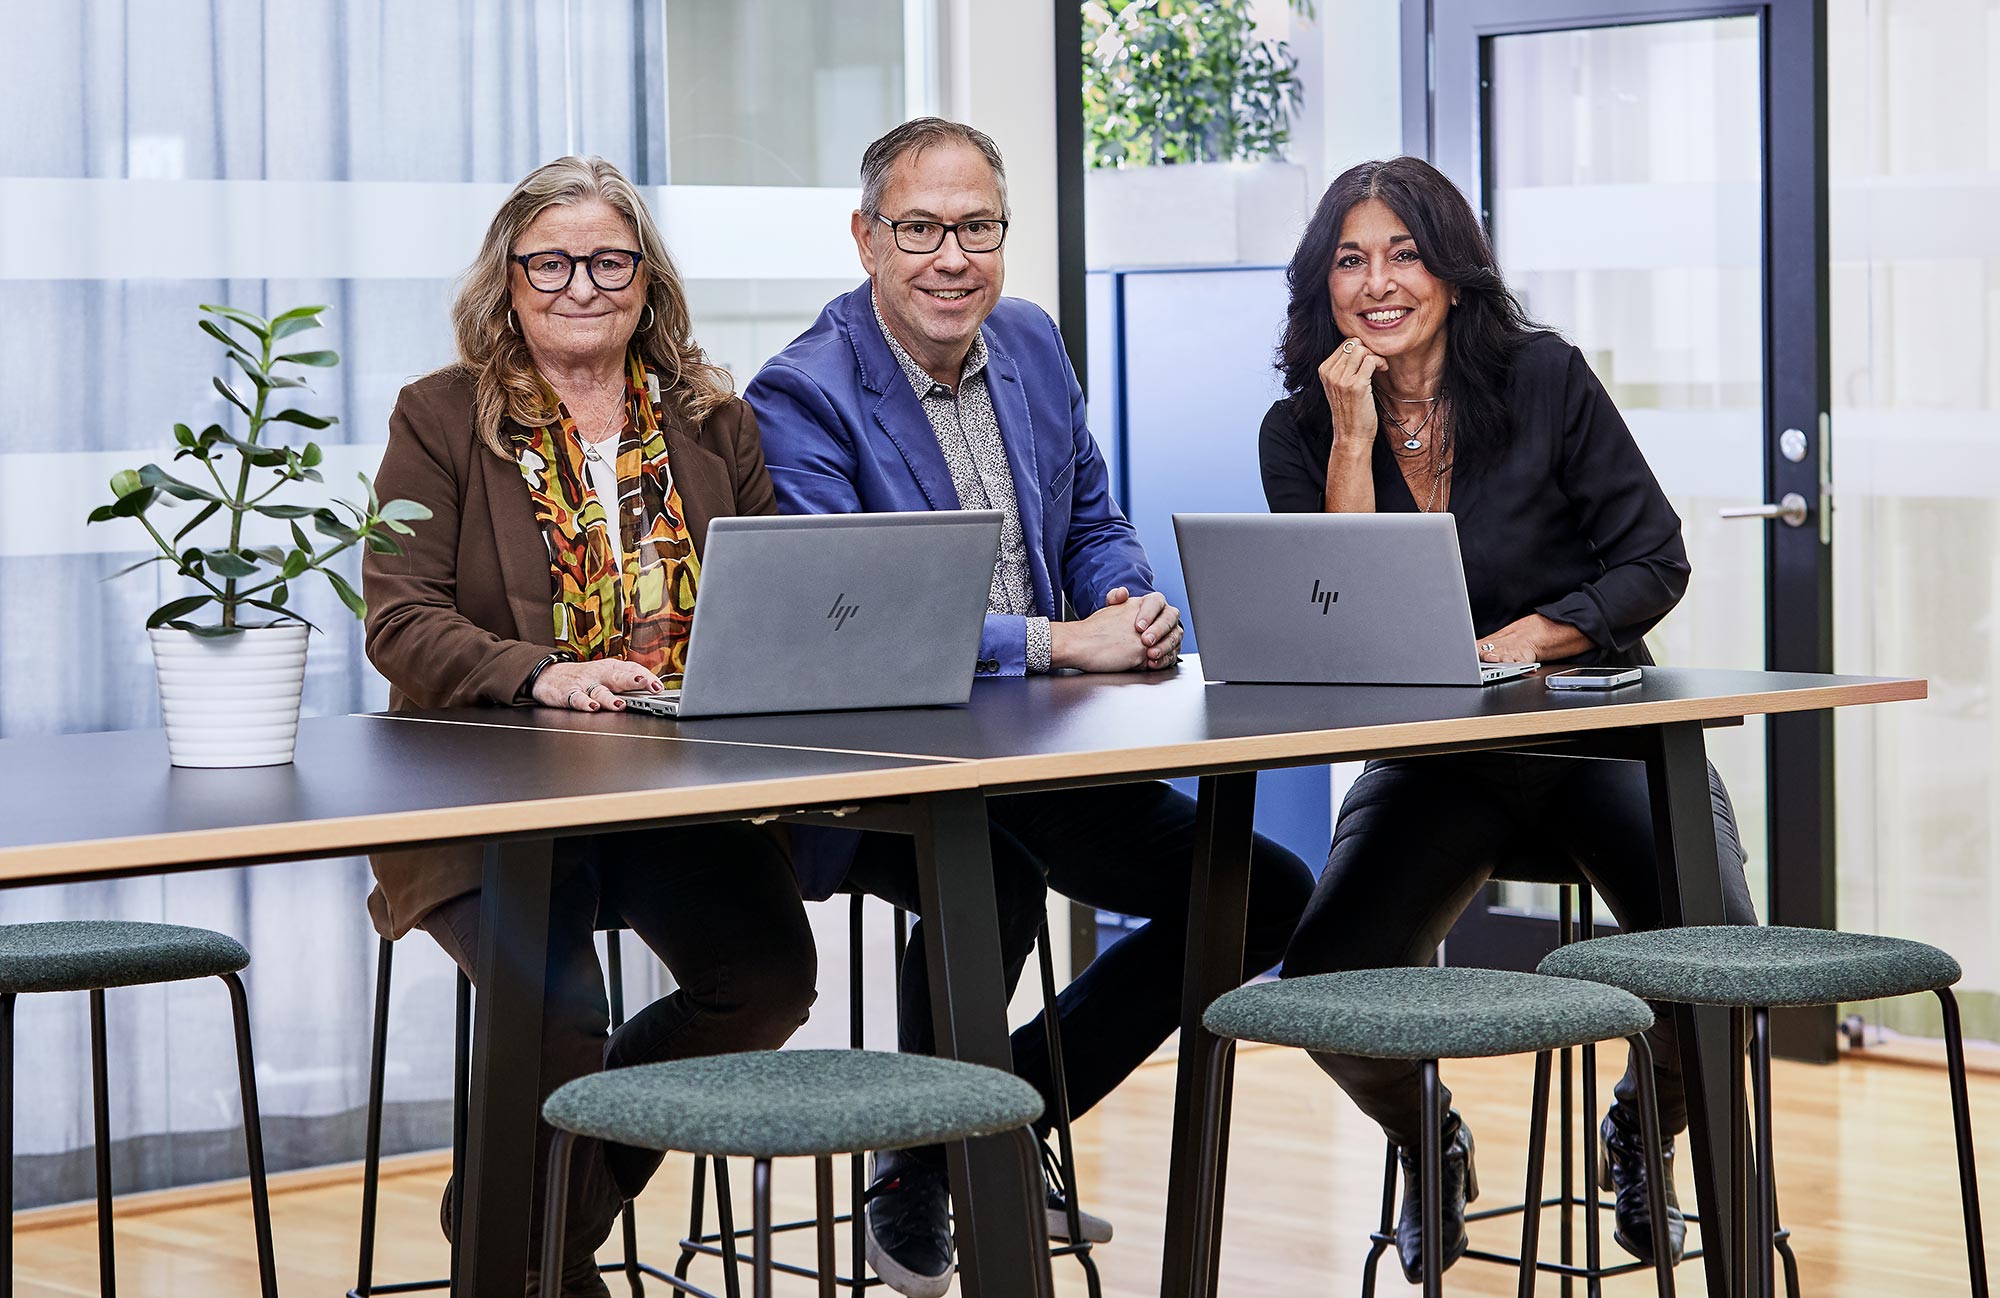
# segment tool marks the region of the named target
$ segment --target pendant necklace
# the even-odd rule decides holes
[[[1392,427],[1403,435],[1402,450],[1413,454],[1423,450],[1422,435],[1432,422],[1438,410],[1437,397],[1409,401],[1411,405],[1420,402],[1428,406],[1421,420],[1412,428],[1406,425],[1393,414],[1384,409],[1382,413]]]

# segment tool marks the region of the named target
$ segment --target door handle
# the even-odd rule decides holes
[[[1768,503],[1755,506],[1726,508],[1719,511],[1719,516],[1726,519],[1775,519],[1795,528],[1803,526],[1812,512],[1806,499],[1797,492],[1786,493],[1776,504]]]

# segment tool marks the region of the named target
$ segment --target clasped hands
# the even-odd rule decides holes
[[[1127,588],[1117,587],[1106,593],[1104,606],[1077,622],[1051,622],[1051,667],[1098,672],[1164,670],[1177,664],[1183,632],[1179,611],[1155,591],[1134,600]]]

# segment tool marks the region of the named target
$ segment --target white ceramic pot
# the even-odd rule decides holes
[[[249,629],[230,637],[205,638],[167,627],[149,631],[172,765],[187,767],[245,767],[285,764],[293,760],[307,648],[308,628],[301,624],[285,624]]]

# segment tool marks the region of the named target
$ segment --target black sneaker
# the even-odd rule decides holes
[[[1042,1147],[1047,1233],[1052,1240],[1070,1241],[1068,1206],[1071,1190],[1069,1178],[1054,1150],[1043,1142]],[[1081,1241],[1092,1245],[1108,1243],[1113,1237],[1113,1226],[1108,1220],[1079,1209],[1077,1213]]]
[[[892,1290],[909,1298],[942,1298],[949,1288],[954,1266],[946,1172],[901,1152],[884,1152],[873,1157],[874,1181],[863,1196],[866,1207],[866,1251],[868,1263]]]
[[[1622,1103],[1613,1103],[1599,1130],[1602,1143],[1598,1179],[1600,1189],[1614,1192],[1614,1240],[1632,1256],[1649,1263],[1654,1260],[1654,1237],[1647,1171],[1638,1116]],[[1686,1225],[1674,1185],[1674,1146],[1670,1137],[1662,1140],[1668,1239],[1671,1262],[1680,1263],[1685,1250]]]
[[[1440,1191],[1442,1239],[1441,1272],[1448,1269],[1466,1252],[1469,1245],[1465,1223],[1466,1205],[1479,1196],[1471,1133],[1455,1109],[1446,1113],[1441,1135],[1442,1146]],[[1399,1257],[1405,1277],[1411,1285],[1423,1283],[1421,1180],[1414,1151],[1399,1147],[1398,1154],[1404,1188],[1396,1235]]]

